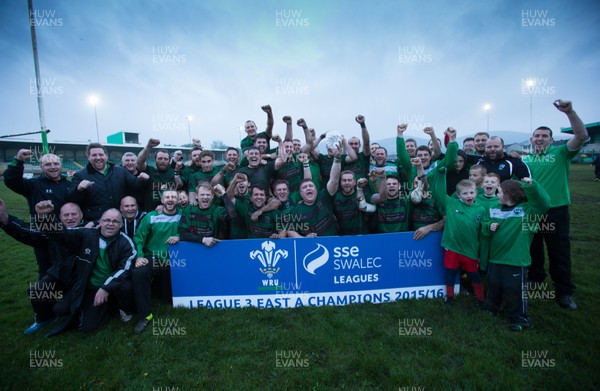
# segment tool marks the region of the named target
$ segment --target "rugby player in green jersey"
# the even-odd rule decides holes
[[[244,126],[247,136],[243,139],[240,142],[241,149],[243,154],[247,156],[247,150],[252,146],[254,146],[256,137],[258,134],[265,135],[267,139],[267,143],[269,142],[272,136],[272,132],[274,124],[273,114],[270,105],[265,105],[260,108],[267,114],[267,125],[265,131],[260,133],[257,132],[257,127],[254,121],[250,120],[246,121]]]
[[[544,241],[546,244],[549,261],[549,272],[555,287],[557,300],[560,306],[574,311],[577,307],[572,297],[575,286],[571,277],[570,234],[570,217],[569,213],[570,195],[568,183],[571,159],[576,156],[588,137],[588,132],[582,121],[574,110],[570,101],[556,100],[553,104],[560,111],[565,113],[571,125],[574,136],[565,144],[558,146],[552,146],[552,130],[544,126],[537,128],[530,139],[533,149],[532,153],[524,157],[523,161],[529,166],[533,178],[548,192],[551,202],[547,214],[540,217],[540,225],[542,229],[534,237],[531,247],[532,264],[529,269],[529,280],[535,282],[543,282],[546,276],[544,269]]]
[[[151,289],[152,282],[154,278],[159,289],[160,297],[167,301],[171,300],[172,295],[170,269],[170,261],[169,245],[179,243],[178,226],[181,216],[181,211],[178,207],[178,194],[176,190],[165,190],[161,196],[162,212],[151,211],[143,218],[133,238],[138,256],[131,271],[131,275],[134,297],[138,313],[138,322],[133,330],[137,333],[143,332],[153,317],[151,306]]]
[[[421,159],[417,158],[412,158],[411,163],[415,168],[417,172],[417,176],[413,179],[413,189],[410,193],[410,198],[413,205],[410,220],[410,228],[414,231],[413,238],[416,240],[420,240],[433,231],[439,231],[443,229],[444,225],[444,218],[442,210],[429,190],[429,185],[427,177],[423,169]]]
[[[341,170],[341,156],[342,148],[339,144],[333,153],[334,159],[330,177],[325,188],[319,191],[310,179],[303,179],[300,185],[300,195],[302,200],[292,208],[290,212],[282,217],[288,223],[287,237],[304,237],[333,236],[337,235],[337,228],[333,209],[332,198],[335,194],[338,188],[339,182],[337,179]]]

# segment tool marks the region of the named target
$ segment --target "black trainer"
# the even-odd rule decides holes
[[[577,305],[574,301],[571,295],[560,295],[557,300],[558,300],[559,305],[563,308],[570,310],[575,310],[577,309]]]
[[[153,318],[153,317],[152,313],[148,316],[138,321],[134,328],[134,333],[138,334],[142,333],[147,327],[150,322]]]

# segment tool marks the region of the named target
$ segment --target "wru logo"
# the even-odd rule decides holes
[[[288,252],[285,250],[275,250],[276,246],[274,242],[270,241],[266,241],[261,244],[262,250],[256,250],[249,253],[251,260],[258,259],[263,267],[259,268],[262,273],[267,275],[267,277],[272,278],[274,274],[278,273],[280,268],[276,266],[280,259],[284,259],[288,257]]]

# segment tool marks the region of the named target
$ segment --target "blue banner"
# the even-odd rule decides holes
[[[367,302],[378,303],[389,302],[402,299],[443,297],[445,293],[443,258],[443,250],[440,245],[441,232],[433,232],[421,240],[414,240],[411,232],[352,236],[305,238],[230,240],[223,241],[210,248],[198,243],[183,242],[169,247],[173,296],[173,305],[186,307],[235,308],[247,306],[262,308],[292,308],[302,306],[343,305]]]

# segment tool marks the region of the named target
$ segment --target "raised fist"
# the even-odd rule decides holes
[[[355,117],[355,121],[360,124],[363,125],[365,124],[365,119],[363,115],[359,115]]]
[[[264,112],[268,114],[272,113],[272,110],[270,105],[263,105],[265,106],[261,106],[261,108]]]
[[[303,164],[308,163],[308,155],[305,153],[300,153],[297,159]]]
[[[454,141],[456,140],[457,132],[453,127],[448,127],[445,132],[445,135],[448,137],[449,141]]]
[[[423,130],[423,132],[431,136],[434,134],[434,128],[432,127],[425,127]]]
[[[293,123],[292,122],[292,120],[291,116],[284,116],[282,119],[284,123],[289,124]]]
[[[397,126],[397,131],[399,134],[403,134],[407,129],[408,125],[406,123],[402,123]]]
[[[151,148],[155,147],[159,145],[160,145],[160,140],[158,139],[150,138],[147,144],[148,147]]]
[[[297,125],[303,128],[307,127],[306,121],[302,118],[301,118],[297,120]]]
[[[555,101],[554,100],[553,105],[560,111],[566,113],[573,111],[572,105],[572,101],[564,101],[559,99]]]
[[[35,206],[35,210],[37,214],[48,214],[53,212],[54,210],[54,206],[51,200],[45,200],[38,202]]]
[[[278,143],[282,141],[281,137],[279,137],[281,136],[277,134],[272,136],[272,141],[276,142]]]
[[[27,149],[22,149],[18,151],[16,158],[20,161],[24,161],[31,158],[33,156],[33,152],[31,150]]]

